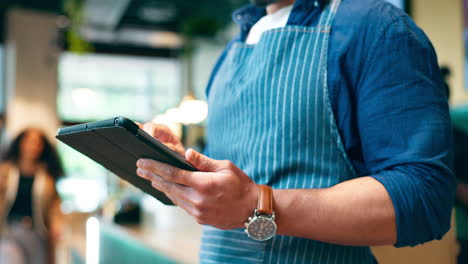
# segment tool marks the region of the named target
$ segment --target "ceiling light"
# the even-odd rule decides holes
[[[138,10],[138,17],[143,20],[147,22],[154,23],[158,23],[169,22],[175,20],[176,14],[176,9],[173,7],[144,7]]]

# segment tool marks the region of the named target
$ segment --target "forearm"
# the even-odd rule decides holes
[[[61,209],[61,201],[59,198],[55,198],[51,205],[49,216],[49,220],[50,230],[53,232],[61,232],[65,224],[65,217]]]
[[[333,187],[325,189],[293,189],[281,190],[277,189],[273,191],[274,207],[278,229],[278,234],[283,235],[307,238],[330,243],[356,246],[365,245],[392,244],[396,243],[396,227],[395,214],[392,201],[385,187],[378,181],[369,177],[364,177],[341,183]],[[185,171],[163,163],[146,159],[139,159],[137,172],[139,176],[152,182],[153,187],[165,193],[173,202],[195,218],[198,223],[215,227],[224,230],[242,228],[255,209],[259,198],[259,190],[254,182],[250,178],[231,162],[213,160],[190,149],[186,154],[186,158],[199,172]]]
[[[303,237],[330,243],[355,246],[393,244],[397,240],[395,214],[391,199],[383,185],[371,177],[364,177],[344,182],[327,189],[306,189],[274,190],[275,209],[279,234],[291,236]]]

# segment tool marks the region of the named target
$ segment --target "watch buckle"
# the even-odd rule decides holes
[[[257,208],[256,210],[255,208],[254,216],[257,217],[261,217],[261,216],[269,218],[273,220],[275,220],[275,214],[273,211],[272,214],[267,214],[258,212]]]

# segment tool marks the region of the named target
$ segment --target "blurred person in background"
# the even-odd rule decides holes
[[[60,208],[60,201],[56,188],[56,183],[59,177],[63,175],[63,169],[56,150],[48,140],[43,132],[35,128],[29,128],[20,133],[12,142],[4,157],[0,167],[0,263],[31,264],[54,263],[54,248],[62,227],[62,214]]]

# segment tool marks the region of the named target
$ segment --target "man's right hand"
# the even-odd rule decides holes
[[[178,153],[183,156],[185,156],[185,148],[182,143],[179,139],[170,129],[170,128],[164,125],[148,122],[144,124],[139,124],[140,128],[144,130],[147,133],[161,142],[174,151]]]

